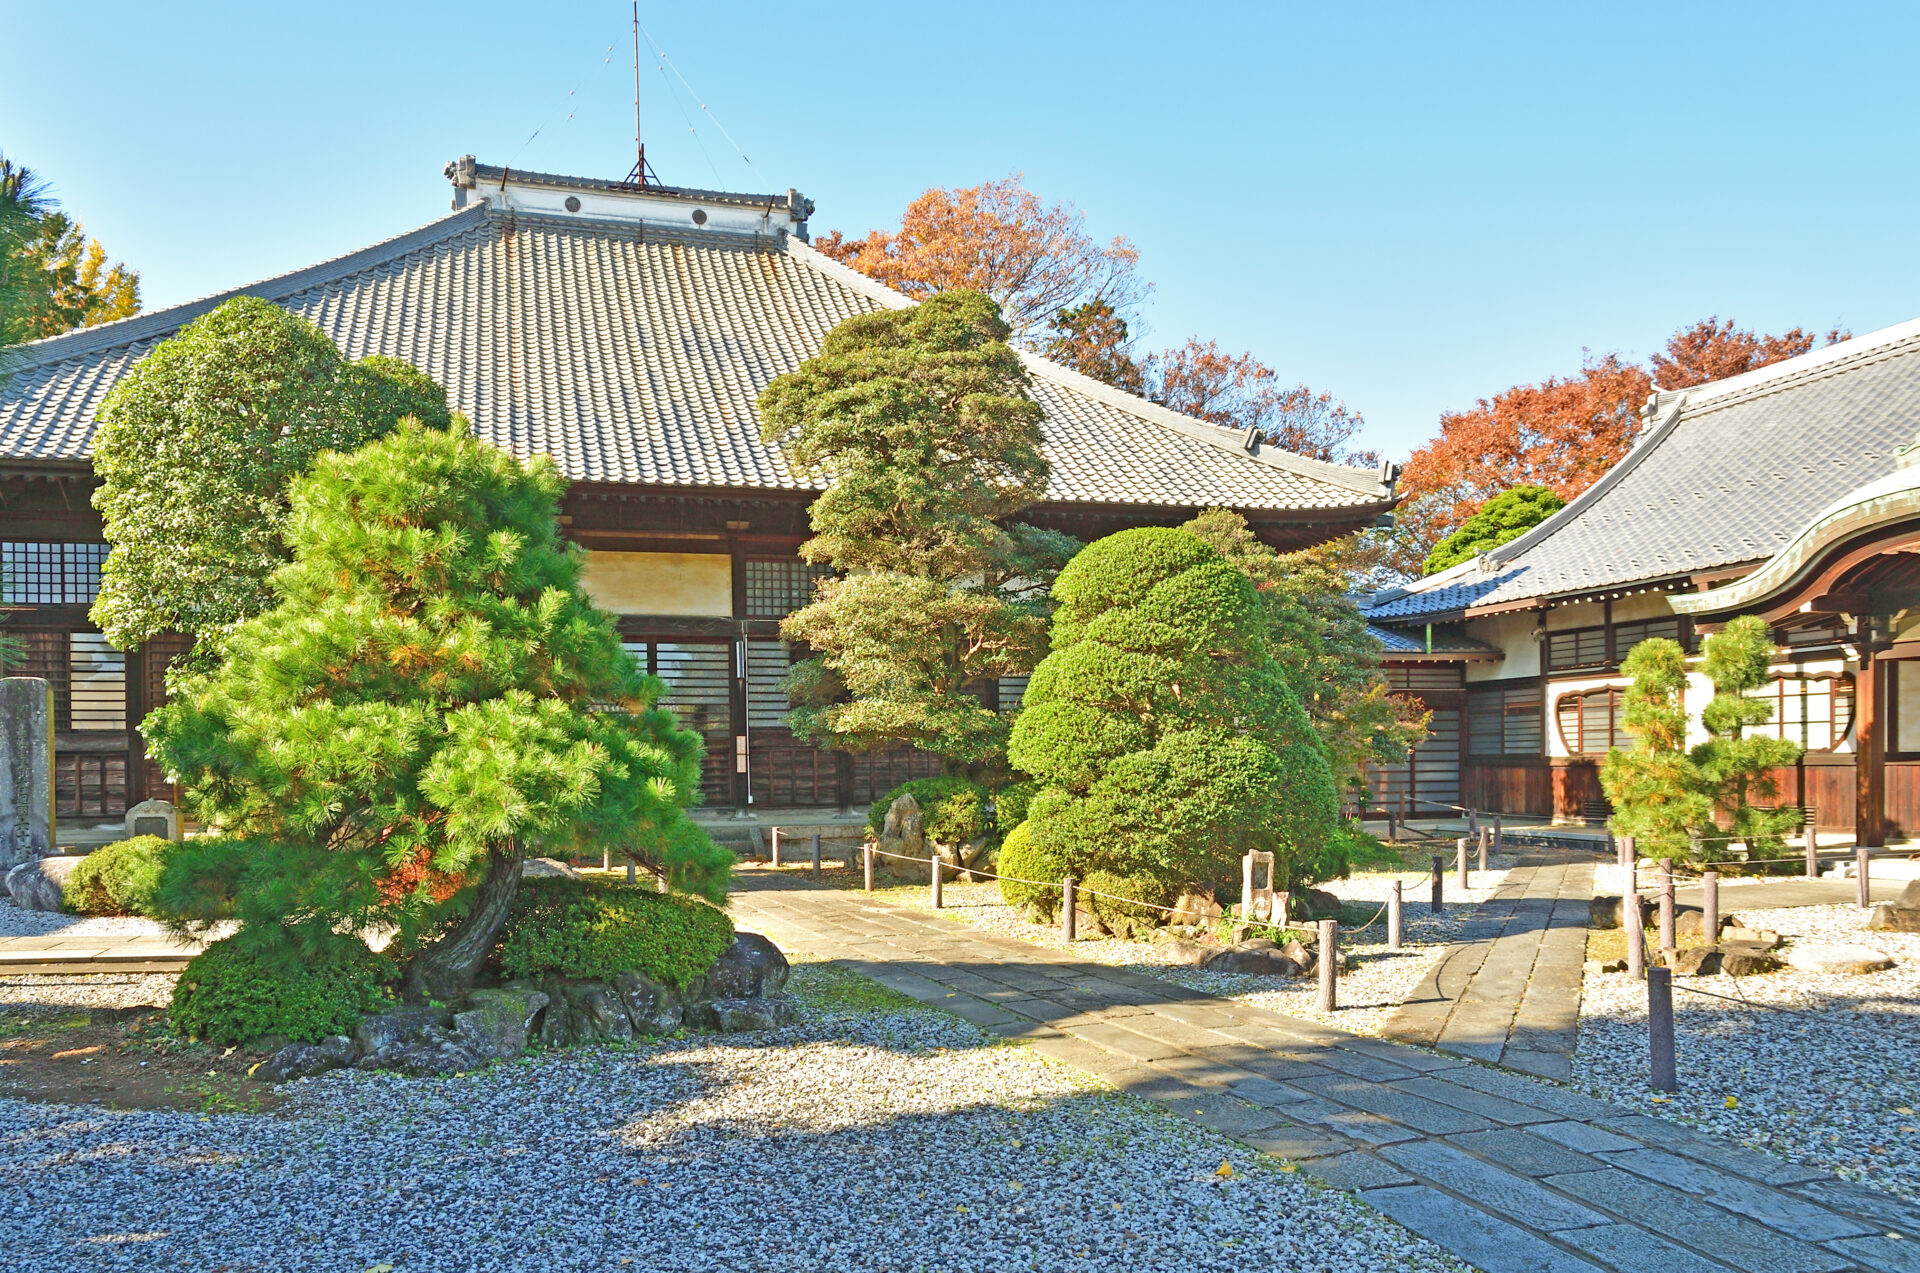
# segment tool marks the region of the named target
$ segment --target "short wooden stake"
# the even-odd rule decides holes
[[[942,861],[936,852],[930,856],[931,883],[930,884],[932,909],[943,909],[942,886]]]
[[[1817,879],[1819,874],[1817,845],[1813,834],[1809,832],[1806,837],[1804,860],[1804,873],[1806,879]]]
[[[1479,815],[1477,810],[1470,808],[1467,812],[1467,832],[1469,836],[1477,835],[1479,827]]]
[[[603,847],[603,871],[611,872],[611,854],[610,847]]]
[[[1497,854],[1503,850],[1502,840],[1503,830],[1502,814],[1496,812],[1493,819],[1492,838],[1492,849]],[[1481,869],[1486,869],[1484,861]]]
[[[1636,891],[1629,894],[1626,899],[1624,931],[1627,947],[1627,973],[1634,978],[1644,978],[1646,970],[1645,931],[1645,904],[1641,894]]]
[[[1468,840],[1464,837],[1456,840],[1456,849],[1458,882],[1460,887],[1464,891],[1470,888],[1470,877],[1468,857]]]
[[[1243,921],[1249,923],[1253,922],[1253,900],[1254,860],[1253,853],[1249,851],[1243,855],[1242,862],[1243,888],[1241,910]]]
[[[1288,921],[1288,914],[1290,906],[1290,891],[1276,890],[1274,894],[1272,921],[1275,927],[1284,929]]]
[[[1608,852],[1617,866],[1621,864],[1622,857],[1616,836],[1609,829],[1607,837]]]
[[[1477,869],[1485,873],[1489,868],[1489,855],[1490,845],[1494,834],[1491,829],[1483,827],[1478,847]]]
[[[1443,905],[1443,879],[1442,858],[1438,855],[1432,855],[1430,913],[1437,915],[1441,913]]]
[[[863,845],[863,875],[864,891],[871,893],[874,889],[875,846],[870,843]]]
[[[1319,943],[1318,960],[1318,1006],[1321,1011],[1330,1012],[1336,1009],[1336,981],[1338,946],[1338,923],[1332,920],[1320,920],[1318,926]]]
[[[1393,804],[1389,804],[1386,808],[1387,834],[1387,841],[1391,843],[1398,840],[1398,820],[1395,811],[1402,806],[1397,802]]]
[[[1675,883],[1671,859],[1663,859],[1660,868],[1659,889],[1659,938],[1661,951],[1677,951]]]
[[[1708,943],[1717,943],[1719,936],[1719,894],[1720,874],[1716,867],[1707,867],[1703,874],[1702,884],[1703,906],[1703,936]]]
[[[1403,902],[1402,881],[1394,879],[1388,901],[1387,918],[1387,946],[1389,950],[1398,951],[1402,945],[1402,915]]]
[[[811,843],[812,874],[816,881],[820,879],[821,873],[821,835],[817,831],[812,834]]]
[[[1662,967],[1647,969],[1650,1060],[1650,1086],[1658,1091],[1675,1092],[1679,1091],[1675,1045],[1671,969]]]
[[[771,830],[770,862],[772,867],[777,868],[781,866],[781,832],[779,827],[775,826]]]
[[[1064,941],[1068,944],[1075,942],[1077,935],[1077,906],[1076,883],[1074,877],[1069,875],[1063,878],[1062,927]]]
[[[1870,883],[1870,849],[1864,846],[1856,848],[1856,867],[1857,901],[1861,909],[1871,906]]]
[[[631,884],[636,883],[637,878],[636,865],[635,861],[631,858],[629,858],[626,865],[626,883]]]

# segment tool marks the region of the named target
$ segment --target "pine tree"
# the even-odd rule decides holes
[[[663,688],[622,649],[612,618],[593,607],[578,585],[582,554],[561,539],[556,511],[564,483],[545,457],[524,464],[471,438],[458,416],[446,432],[405,420],[396,432],[349,455],[329,454],[293,486],[286,534],[294,560],[272,580],[279,604],[229,633],[224,664],[179,683],[175,700],[148,717],[145,733],[195,815],[220,828],[223,837],[185,855],[162,900],[182,924],[233,915],[248,925],[283,925],[317,943],[329,931],[398,924],[401,950],[439,933],[411,957],[406,982],[412,995],[445,998],[467,986],[507,914],[526,855],[542,849],[611,844],[637,857],[673,887],[723,899],[729,859],[684,814],[697,793],[701,740],[655,703]]]

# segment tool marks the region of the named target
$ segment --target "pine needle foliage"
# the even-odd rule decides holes
[[[293,485],[285,533],[294,559],[272,579],[278,605],[229,632],[222,666],[181,679],[174,700],[149,716],[143,730],[194,814],[224,831],[164,886],[183,924],[233,915],[249,926],[283,925],[320,933],[399,923],[403,947],[450,922],[480,893],[503,920],[526,852],[608,845],[635,856],[675,888],[723,900],[729,859],[684,814],[696,797],[702,741],[655,704],[664,687],[623,650],[612,618],[592,605],[579,586],[582,553],[562,540],[556,513],[565,482],[544,456],[524,464],[472,438],[458,416],[445,431],[405,420],[396,432],[349,455],[328,454]]]
[[[1076,869],[1155,878],[1170,888],[1221,889],[1237,878],[1239,856],[1248,849],[1275,851],[1277,880],[1301,883],[1323,877],[1338,811],[1330,768],[1300,702],[1271,654],[1265,617],[1252,582],[1203,540],[1183,530],[1146,528],[1122,531],[1088,546],[1062,571],[1053,589],[1052,650],[1035,671],[1012,731],[1009,759],[1040,783],[1026,822],[1034,855]]]
[[[855,751],[907,745],[935,753],[977,777],[1001,770],[1008,722],[968,690],[982,681],[1029,672],[1045,649],[1046,585],[1079,544],[1068,537],[1009,520],[1044,496],[1049,470],[1040,450],[1041,408],[1027,396],[1027,375],[995,303],[977,291],[937,294],[914,308],[856,316],[829,332],[819,355],[774,381],[758,400],[764,435],[782,446],[792,467],[832,479],[810,508],[813,537],[800,548],[806,560],[833,565],[837,576],[820,584],[815,601],[784,621],[783,636],[815,652],[790,675],[791,727],[800,737]]]
[[[1673,640],[1651,639],[1637,644],[1622,663],[1622,673],[1633,678],[1625,699],[1624,724],[1634,740],[1632,748],[1611,750],[1601,768],[1602,787],[1615,810],[1610,825],[1617,834],[1632,835],[1642,856],[1701,861],[1724,859],[1733,843],[1743,844],[1752,858],[1778,857],[1785,852],[1785,836],[1798,822],[1797,810],[1756,807],[1752,801],[1777,799],[1778,787],[1771,771],[1795,763],[1802,749],[1789,741],[1746,732],[1772,721],[1773,705],[1749,694],[1770,680],[1773,645],[1767,624],[1757,616],[1739,616],[1707,639],[1699,668],[1716,691],[1700,715],[1708,739],[1688,748],[1685,700],[1690,668],[1684,649]]]

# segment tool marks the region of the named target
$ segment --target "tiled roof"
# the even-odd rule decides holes
[[[759,435],[754,402],[767,383],[817,351],[827,331],[848,316],[911,303],[786,235],[667,231],[649,224],[504,214],[481,201],[410,234],[307,270],[177,307],[27,345],[0,397],[0,460],[86,460],[96,411],[116,379],[160,340],[234,294],[258,294],[316,322],[353,358],[382,353],[410,361],[441,383],[481,437],[518,455],[547,454],[575,481],[812,490]],[[1328,465],[1268,448],[1249,455],[1236,434],[1176,414],[1038,359],[1029,360],[1056,500],[1189,507],[1219,504],[1251,511],[1349,510],[1356,520],[1387,507],[1392,493],[1379,472]]]
[[[1650,429],[1612,471],[1546,523],[1488,555],[1487,568],[1473,561],[1362,602],[1371,620],[1404,620],[1484,606],[1605,591],[1764,561],[1788,543],[1812,517],[1836,498],[1892,470],[1895,448],[1912,441],[1920,427],[1920,319],[1712,384],[1656,396]]]
[[[1447,655],[1464,656],[1499,657],[1500,651],[1492,646],[1465,635],[1455,628],[1435,626],[1432,632],[1430,649],[1425,631],[1397,629],[1368,624],[1367,633],[1380,643],[1387,658],[1398,655],[1441,656]]]

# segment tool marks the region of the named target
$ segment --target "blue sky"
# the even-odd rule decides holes
[[[1400,457],[1433,432],[1439,414],[1514,383],[1578,368],[1583,348],[1645,356],[1679,325],[1715,312],[1764,329],[1844,323],[1859,333],[1920,315],[1918,7],[1730,4],[1448,6],[1027,4],[642,5],[642,21],[711,110],[707,115],[645,52],[641,107],[651,163],[667,183],[754,190],[801,189],[818,202],[816,229],[882,226],[925,186],[969,184],[1018,170],[1042,196],[1076,201],[1096,234],[1131,236],[1154,283],[1149,347],[1200,334],[1243,349],[1365,413],[1368,443]],[[458,153],[543,170],[620,177],[632,163],[630,9],[623,3],[50,4],[0,0],[0,149],[50,177],[67,208],[142,274],[150,308],[308,264],[431,220],[448,206],[441,164]],[[712,123],[716,118],[753,160],[749,168]]]

